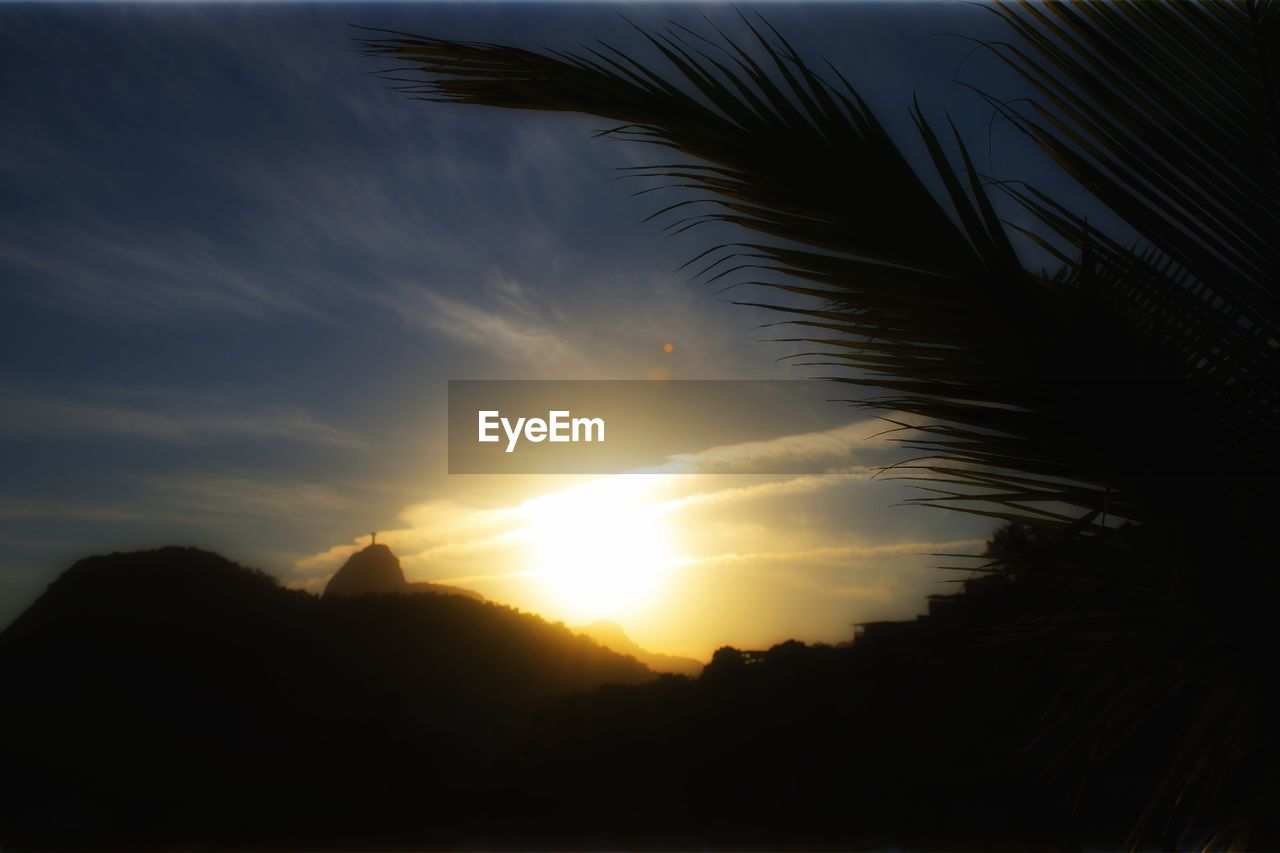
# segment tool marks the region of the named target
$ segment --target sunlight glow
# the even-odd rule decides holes
[[[567,620],[580,621],[623,618],[651,604],[660,593],[665,575],[674,563],[671,538],[661,505],[648,497],[653,478],[618,476],[526,501],[521,509],[529,524],[533,568]]]

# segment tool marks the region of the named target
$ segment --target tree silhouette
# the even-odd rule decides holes
[[[984,46],[1033,88],[1035,96],[1015,105],[984,98],[1138,239],[1100,230],[1037,182],[994,181],[980,174],[955,127],[931,122],[917,104],[912,113],[929,162],[914,164],[836,67],[813,67],[766,21],[744,18],[751,44],[680,27],[641,33],[670,66],[656,70],[611,47],[543,52],[385,31],[360,43],[371,56],[396,60],[391,76],[408,95],[430,101],[583,113],[614,121],[610,135],[670,151],[663,164],[627,170],[634,177],[688,194],[657,212],[678,232],[716,221],[740,228],[741,240],[711,245],[690,263],[696,277],[754,286],[763,296],[743,302],[775,309],[840,381],[861,390],[859,403],[882,411],[911,457],[885,472],[924,487],[923,501],[1035,527],[1052,553],[1041,554],[1042,613],[1016,621],[1018,635],[1059,651],[1074,673],[1075,747],[1062,751],[1086,770],[1158,714],[1178,710],[1164,781],[1152,793],[1153,812],[1176,802],[1184,815],[1211,810],[1228,840],[1276,803],[1278,788],[1257,762],[1275,761],[1274,739],[1264,722],[1276,699],[1268,669],[1275,641],[1266,623],[1276,590],[1264,540],[1280,426],[1280,2],[1081,2],[1052,1],[982,6],[1006,25],[1010,37]],[[1021,239],[1057,261],[1053,271],[1030,269],[1015,246]],[[1024,211],[1030,224],[1009,224],[997,212],[999,204]],[[1241,796],[1242,779],[1265,787]]]

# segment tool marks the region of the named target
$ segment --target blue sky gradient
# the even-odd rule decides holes
[[[641,378],[657,366],[676,378],[782,378],[812,375],[777,360],[795,348],[759,342],[766,316],[671,271],[707,246],[711,232],[664,238],[656,224],[638,224],[658,203],[611,179],[610,169],[649,161],[648,151],[589,137],[602,123],[589,118],[427,105],[395,95],[351,47],[354,23],[450,37],[565,49],[596,39],[648,56],[623,14],[647,27],[673,19],[705,30],[704,14],[732,35],[744,30],[728,5],[456,4],[5,4],[0,14],[0,472],[0,624],[5,624],[74,559],[95,552],[179,543],[209,547],[292,581],[306,582],[305,562],[372,529],[392,529],[405,508],[464,495],[471,506],[490,506],[538,493],[547,484],[445,475],[444,383],[457,378]],[[913,94],[937,118],[948,109],[984,168],[1004,178],[1038,168],[1026,145],[998,126],[988,135],[992,111],[961,83],[1017,92],[993,61],[953,34],[992,36],[993,17],[968,4],[772,4],[759,9],[808,56],[830,58],[862,91],[887,125],[919,157],[908,112]],[[880,543],[980,539],[989,527],[952,514],[889,507],[904,495],[893,485],[859,483],[832,495],[790,498],[785,512],[802,514],[817,543],[857,527]],[[913,612],[937,576],[917,559],[910,582],[860,608],[837,603],[806,636],[801,598],[769,631],[828,640],[856,619]],[[444,565],[420,579],[457,577]],[[703,651],[698,639],[674,646]]]

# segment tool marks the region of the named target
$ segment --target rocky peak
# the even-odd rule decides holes
[[[353,554],[327,584],[324,593],[324,597],[331,597],[408,592],[408,586],[398,558],[386,545],[372,544]]]

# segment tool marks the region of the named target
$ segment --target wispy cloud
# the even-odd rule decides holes
[[[686,558],[681,561],[681,565],[726,565],[738,563],[763,563],[809,565],[845,566],[872,558],[887,556],[925,556],[943,553],[976,553],[986,542],[982,539],[964,539],[937,542],[921,541],[844,545],[761,552],[729,552]]]
[[[169,388],[87,388],[75,393],[52,393],[0,387],[0,435],[15,437],[45,437],[92,435],[135,438],[181,444],[193,444],[225,438],[286,440],[357,448],[363,444],[358,436],[323,422],[303,408],[255,405],[229,400],[211,392],[200,394]]]
[[[670,456],[668,463],[655,470],[660,472],[733,474],[738,473],[757,473],[770,470],[795,471],[810,469],[832,470],[825,466],[838,465],[844,471],[851,471],[850,465],[855,454],[887,448],[883,420],[865,419],[828,430],[780,436],[771,439],[710,447],[695,453]]]
[[[869,437],[876,427],[876,421],[861,421],[827,431],[781,436],[770,440],[719,446],[673,458],[670,475],[648,473],[626,478],[645,484],[654,513],[676,514],[682,511],[806,494],[839,487],[873,476],[875,468],[855,465],[827,469],[826,473],[781,477],[742,486],[733,485],[662,499],[655,495],[707,480],[675,475],[701,470],[701,466],[745,465],[768,461],[839,461],[847,463],[854,451],[882,446],[881,438]],[[508,547],[520,540],[522,526],[529,522],[522,505],[478,508],[456,500],[436,500],[407,507],[397,516],[404,526],[379,533],[381,540],[407,555],[407,559],[425,562],[437,558]],[[331,571],[365,542],[361,539],[337,545],[298,561],[295,567],[303,575],[319,570]],[[552,501],[569,492],[589,493],[591,489],[607,485],[612,478],[604,478],[557,493],[536,498],[532,502]]]
[[[851,481],[868,479],[873,475],[874,469],[858,468],[831,472],[819,475],[805,475],[767,481],[744,486],[730,487],[696,493],[664,502],[661,506],[664,512],[674,512],[695,507],[719,505],[816,492],[846,485]]]
[[[378,532],[380,540],[401,554],[406,563],[423,562],[442,555],[455,555],[484,552],[510,542],[511,535],[518,530],[522,520],[517,507],[488,508],[472,506],[458,501],[442,499],[409,506],[399,513],[398,519],[404,526]],[[300,558],[293,566],[298,575],[334,572],[345,559],[368,544],[363,536],[346,543],[335,545],[319,553]]]
[[[569,370],[585,362],[582,354],[565,342],[562,334],[519,297],[519,284],[507,279],[501,279],[485,289],[490,296],[490,304],[484,305],[447,296],[430,288],[402,283],[384,294],[383,301],[407,323],[458,342],[482,349],[487,353],[514,362]]]
[[[511,567],[505,563],[531,533],[529,507],[541,503],[561,501],[570,505],[590,499],[592,490],[617,485],[618,478],[604,478],[514,505],[477,508],[455,500],[438,500],[406,508],[398,517],[404,526],[380,533],[378,537],[400,553],[406,566],[426,570],[430,565],[451,567],[455,575],[474,581],[498,577],[490,572],[470,572],[458,575],[458,569],[489,559],[502,577],[524,577],[526,573],[501,573]],[[666,498],[660,496],[713,481],[709,478],[649,474],[621,478],[644,486],[645,503],[654,514],[675,517],[694,510],[702,511],[835,489],[871,477],[875,469],[862,466],[847,466],[819,474],[779,477],[746,485],[729,485]],[[736,464],[759,459],[847,460],[854,449],[876,447],[879,440],[867,438],[875,423],[861,422],[823,432],[779,437],[773,440],[721,446],[681,457],[681,470],[696,469],[703,461]],[[342,561],[367,543],[362,537],[296,561],[295,572],[303,577],[335,571]],[[855,554],[850,545],[839,548],[785,552],[835,560]],[[732,561],[737,555],[711,555],[685,561],[684,566],[704,560]],[[779,541],[787,537],[787,531],[762,530]],[[899,552],[915,544],[888,546]],[[874,553],[867,545],[862,552]]]
[[[311,300],[303,300],[285,281],[297,282],[287,275],[266,275],[243,260],[246,246],[227,240],[217,241],[188,229],[130,227],[98,221],[95,215],[85,214],[83,222],[65,225],[56,235],[37,231],[16,234],[17,240],[0,243],[0,268],[6,267],[34,284],[29,290],[36,299],[54,299],[59,306],[83,306],[96,312],[150,315],[226,313],[257,319],[281,312],[318,316]],[[309,282],[314,293],[316,281]]]
[[[112,523],[155,519],[154,513],[138,510],[121,508],[117,506],[100,506],[73,502],[38,500],[5,496],[0,496],[0,520],[52,519]]]
[[[204,476],[186,476],[178,478],[172,477],[150,483],[154,490],[164,496],[168,504],[205,513],[262,518],[296,517],[300,513],[351,511],[359,505],[355,498],[328,485],[304,482],[269,482],[246,477]]]

